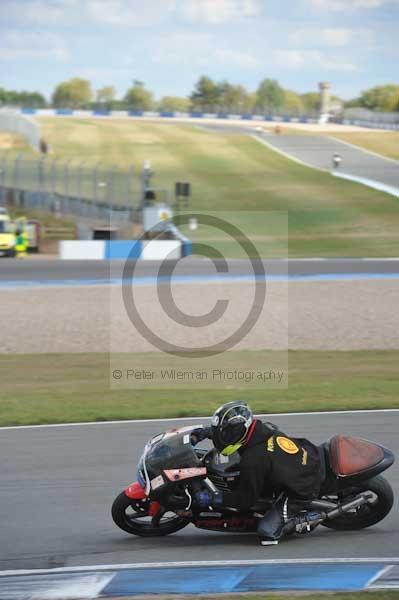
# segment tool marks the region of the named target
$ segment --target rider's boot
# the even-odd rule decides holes
[[[295,502],[289,502],[288,496],[284,496],[276,501],[271,510],[267,512],[259,522],[257,532],[260,538],[261,545],[265,546],[278,544],[281,538],[294,532],[302,533],[306,533],[312,530],[320,521],[320,514],[303,510],[303,504]]]

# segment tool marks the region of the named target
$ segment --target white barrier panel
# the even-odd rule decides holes
[[[181,244],[180,240],[151,240],[147,241],[143,241],[142,248],[141,259],[153,260],[174,259],[179,259],[181,256]]]
[[[66,260],[101,260],[105,258],[105,240],[88,240],[84,241],[76,240],[68,240],[66,241],[60,241],[59,246],[59,258]]]

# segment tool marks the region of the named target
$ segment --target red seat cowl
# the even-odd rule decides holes
[[[375,443],[362,439],[354,437],[341,435],[336,435],[329,441],[329,448],[330,466],[334,473],[339,476],[347,476],[362,472],[375,466],[384,459],[384,452],[382,448]]]

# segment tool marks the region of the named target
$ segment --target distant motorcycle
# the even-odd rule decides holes
[[[156,435],[146,445],[138,466],[137,481],[128,486],[115,500],[112,507],[112,517],[117,526],[128,533],[144,537],[169,535],[191,524],[199,528],[215,531],[242,532],[256,532],[258,522],[276,499],[272,497],[261,498],[248,512],[229,507],[215,510],[205,510],[195,506],[192,501],[193,495],[204,486],[214,493],[218,491],[232,491],[237,488],[240,471],[240,456],[236,453],[228,457],[220,455],[216,449],[207,450],[193,447],[190,434],[195,427],[184,427]],[[391,451],[379,445],[359,438],[336,435],[319,447],[324,479],[319,498],[307,503],[303,510],[318,512],[319,518],[302,526],[308,530],[320,525],[337,530],[359,530],[376,524],[386,517],[393,505],[393,491],[388,481],[380,474],[393,464],[394,456]]]

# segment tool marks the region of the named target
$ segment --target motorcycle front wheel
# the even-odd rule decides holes
[[[123,491],[115,499],[112,506],[112,517],[115,524],[121,529],[128,533],[142,537],[157,537],[171,534],[180,530],[187,526],[191,521],[180,517],[172,512],[165,513],[161,518],[158,526],[152,525],[152,518],[148,513],[150,501],[146,499],[144,500],[134,500],[127,497]]]
[[[376,502],[372,504],[367,504],[331,520],[327,520],[322,523],[323,526],[340,531],[351,530],[360,530],[374,525],[384,519],[390,511],[393,505],[394,499],[392,488],[388,481],[383,476],[379,475],[350,488],[340,493],[338,497],[328,496],[335,501],[344,502],[350,501],[358,494],[367,491],[371,491],[376,497]]]

